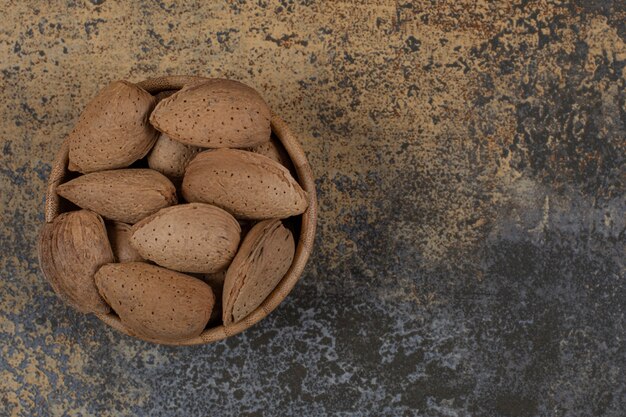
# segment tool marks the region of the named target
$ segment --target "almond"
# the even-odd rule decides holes
[[[101,217],[97,214],[88,210],[80,210],[61,214],[54,219],[52,223],[46,223],[41,232],[38,244],[38,252],[40,267],[44,275],[60,298],[77,310],[81,312],[107,313],[110,309],[100,296],[94,283],[94,275],[99,266],[114,261],[114,256],[108,241],[104,223]]]
[[[130,244],[131,230],[131,226],[125,223],[117,222],[107,222],[107,231],[109,239],[115,258],[119,262],[137,262],[145,260],[141,256]]]
[[[303,213],[308,206],[307,195],[285,167],[267,157],[252,152],[230,149],[219,149],[212,151],[206,151],[197,155],[188,166],[182,183],[182,195],[188,202],[204,202],[216,205],[228,211],[238,218],[253,219],[285,218]]]
[[[171,96],[160,101],[150,116],[150,122],[160,131],[179,141],[190,145],[213,148],[232,147],[239,148],[256,146],[269,140],[271,129],[270,125],[271,111],[260,95],[253,89],[237,81],[221,79],[214,79],[188,85]]]
[[[147,159],[149,167],[161,173],[173,181],[177,182],[183,178],[186,167],[189,163],[202,148],[183,144],[183,143],[173,140],[166,135],[162,133],[157,140]]]
[[[133,332],[153,341],[176,342],[198,336],[204,329],[211,315],[215,300],[212,290],[208,285],[197,279],[184,274],[141,262],[107,264],[101,267],[95,275],[95,282],[102,296],[119,316],[123,324]]]
[[[89,102],[73,130],[68,137],[69,145],[69,169],[85,173],[103,170],[127,167],[147,154],[156,140],[158,132],[148,123],[148,118],[156,103],[156,99],[146,91],[126,81],[117,81],[110,84],[98,93],[96,97]]]
[[[83,208],[91,209],[106,218],[126,223],[134,223],[164,207],[175,204],[177,200],[175,187],[166,177],[156,171],[148,169],[123,169],[119,170],[103,171],[83,175],[57,187],[58,194]]]
[[[227,212],[215,206],[199,203],[191,203],[165,208],[135,224],[132,229],[131,243],[145,259],[149,259],[165,267],[184,272],[207,273],[215,272],[228,266],[237,251],[239,245],[241,229],[238,222]]]
[[[294,172],[294,168],[290,158],[286,150],[280,141],[276,137],[272,136],[270,141],[249,149],[251,151],[265,156],[273,160],[286,167],[290,172]]]
[[[279,283],[290,267],[295,253],[295,243],[291,232],[283,226],[280,220],[265,220],[255,225],[250,231],[244,240],[238,252],[226,273],[223,290],[222,301],[222,313],[224,324],[228,325],[238,322],[247,316],[261,304]]]

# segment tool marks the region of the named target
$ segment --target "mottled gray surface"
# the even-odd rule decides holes
[[[474,416],[623,416],[626,409],[625,282],[626,2],[622,1],[348,1],[235,1],[206,4],[138,1],[119,5],[104,0],[87,2],[1,2],[0,47],[0,219],[0,416],[78,415],[201,416],[207,415]],[[217,344],[187,348],[155,346],[120,335],[92,317],[80,315],[60,303],[39,273],[34,242],[42,217],[44,187],[54,153],[88,99],[111,79],[139,80],[152,76],[177,73],[232,77],[255,86],[298,133],[318,177],[320,212],[316,249],[299,285],[278,309],[250,331]]]

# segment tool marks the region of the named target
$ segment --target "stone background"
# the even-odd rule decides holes
[[[327,415],[354,416],[623,416],[626,408],[625,304],[626,4],[618,0],[535,1],[323,1],[307,0],[203,2],[78,0],[41,2],[0,0],[0,415],[4,416]],[[281,307],[253,329],[221,343],[184,349],[150,345],[114,332],[94,318],[77,314],[59,302],[38,270],[35,243],[42,216],[44,187],[54,154],[88,100],[109,81],[183,73],[239,79],[257,88],[300,136],[316,173],[321,211],[315,252],[300,283]]]

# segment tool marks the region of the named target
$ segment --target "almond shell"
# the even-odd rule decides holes
[[[89,102],[68,138],[69,148],[69,170],[85,173],[127,167],[147,154],[156,140],[158,133],[148,122],[148,118],[156,103],[156,98],[144,90],[131,83],[124,81],[115,81],[104,88]]]
[[[211,273],[226,268],[232,260],[239,246],[241,230],[239,223],[227,212],[217,207],[202,203],[191,203],[165,208],[135,224],[132,229],[131,243],[141,256],[151,260],[160,265],[177,271],[199,273]]]
[[[303,213],[308,206],[307,195],[285,167],[265,156],[251,152],[233,149],[218,149],[199,153],[188,166],[182,183],[182,195],[188,202],[202,202],[213,204],[226,210],[238,218],[257,220],[275,218],[285,218]]]
[[[280,220],[265,220],[255,225],[247,235],[233,261],[227,271],[224,282],[222,301],[222,313],[224,324],[229,325],[239,322],[258,307],[265,300],[288,271],[295,253],[295,243],[292,234],[289,229],[285,228]]]
[[[124,325],[136,334],[154,341],[177,342],[198,336],[204,329],[210,317],[215,301],[211,288],[200,280],[190,276],[153,265],[139,262],[113,263],[102,266],[95,275],[95,281],[100,293],[118,315]]]
[[[85,313],[105,313],[109,312],[109,307],[100,296],[94,283],[94,274],[101,265],[114,261],[114,256],[108,240],[104,222],[98,214],[88,210],[79,210],[60,214],[50,223],[46,223],[40,233],[38,245],[38,252],[40,267],[44,275],[59,297],[78,311]]]
[[[158,172],[150,169],[122,169],[118,170],[103,171],[86,174],[61,185],[57,186],[57,193],[80,207],[92,210],[106,218],[120,222],[133,224],[162,208],[175,204],[177,200],[175,187],[167,178]]]
[[[194,146],[215,148],[228,147],[242,148],[256,146],[269,140],[271,131],[270,123],[271,111],[259,93],[250,87],[237,81],[222,79],[212,79],[187,85],[172,95],[160,101],[150,116],[150,123],[173,139]]]

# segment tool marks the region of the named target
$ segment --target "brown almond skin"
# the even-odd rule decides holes
[[[256,224],[250,231],[244,240],[238,252],[226,273],[223,290],[222,301],[222,317],[225,325],[230,325],[238,322],[247,316],[261,304],[279,283],[291,266],[295,252],[295,245],[292,233],[282,225],[281,220],[266,220]]]
[[[214,294],[209,286],[200,280],[178,272],[141,262],[131,262],[127,263],[113,263],[102,266],[95,275],[95,283],[102,296],[119,316],[123,324],[136,334],[153,341],[178,342],[197,336],[203,331],[208,321],[215,302]]]
[[[106,226],[109,239],[116,261],[121,263],[128,262],[139,262],[144,260],[134,247],[130,244],[131,230],[131,225],[119,222],[108,222]]]
[[[308,206],[307,195],[285,167],[262,155],[247,151],[231,149],[219,149],[212,151],[206,151],[197,155],[188,166],[182,183],[182,194],[187,202],[202,202],[213,204],[226,210],[238,218],[257,220],[275,218],[285,218],[303,213]]]
[[[210,273],[218,271],[228,266],[234,257],[239,245],[241,230],[238,222],[227,212],[217,207],[201,203],[191,203],[165,208],[134,225],[132,229],[131,243],[144,258],[149,259],[160,265],[177,271],[199,273]]]
[[[177,200],[175,187],[167,178],[158,172],[150,169],[123,169],[119,170],[103,171],[83,175],[57,187],[57,193],[82,208],[91,209],[105,218],[125,223],[133,224],[163,208],[175,204]]]
[[[185,170],[190,161],[203,149],[201,148],[184,144],[174,140],[162,133],[157,140],[147,158],[149,167],[161,173],[174,182],[178,182],[183,178]]]
[[[265,156],[275,161],[284,166],[292,173],[295,171],[291,160],[286,150],[280,141],[276,137],[272,136],[270,141],[249,149],[248,150]]]
[[[243,148],[256,146],[269,140],[271,131],[270,123],[271,111],[261,96],[254,89],[237,81],[222,79],[214,79],[188,85],[171,96],[160,101],[150,116],[150,123],[160,131],[165,133],[172,138],[186,144],[202,147],[217,148],[228,147]]]
[[[109,307],[100,296],[94,283],[94,274],[101,265],[114,261],[114,256],[108,240],[104,223],[101,217],[97,214],[88,210],[79,210],[60,214],[50,223],[46,223],[39,236],[38,249],[40,268],[58,296],[68,304],[77,310],[84,313],[106,313],[110,311]]]
[[[156,104],[156,98],[144,90],[131,83],[124,81],[115,81],[100,91],[96,97],[89,102],[68,138],[69,144],[69,170],[85,173],[127,167],[137,160],[145,156],[153,145],[159,133],[148,122],[149,115]]]

